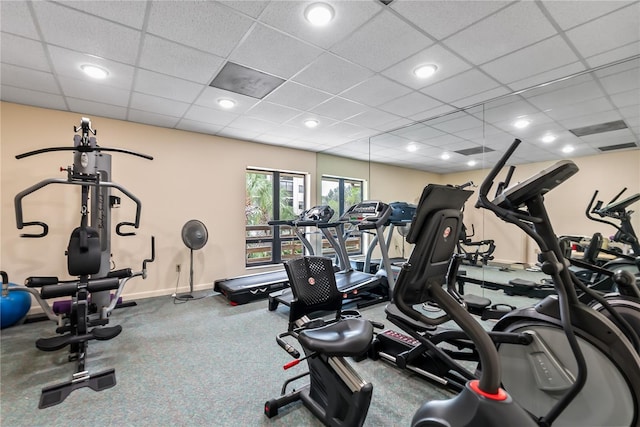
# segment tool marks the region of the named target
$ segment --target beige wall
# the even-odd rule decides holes
[[[148,256],[150,235],[156,237],[157,262],[149,265],[149,278],[133,280],[127,284],[125,295],[141,297],[173,293],[178,279],[174,266],[181,263],[180,287],[182,291],[188,289],[189,252],[182,242],[180,233],[183,225],[189,219],[200,219],[208,226],[209,243],[194,255],[195,283],[210,288],[215,279],[250,273],[244,266],[244,240],[245,168],[251,166],[305,172],[315,179],[316,153],[248,142],[91,116],[93,127],[98,130],[98,145],[122,148],[153,155],[153,161],[116,153],[112,155],[112,179],[138,197],[143,203],[141,225],[135,237],[122,237],[112,234],[112,252],[117,268],[132,267],[139,270],[143,258]],[[50,227],[49,236],[39,239],[21,239],[15,223],[14,195],[42,180],[54,177],[65,178],[58,168],[72,164],[71,152],[48,153],[16,161],[15,155],[39,148],[58,146],[72,146],[74,125],[79,125],[81,114],[42,109],[7,103],[1,103],[1,253],[0,267],[8,272],[12,281],[20,283],[30,275],[55,275],[66,277],[66,260],[64,254],[70,231],[79,224],[79,192],[73,185],[51,185],[23,199],[24,221],[45,221]],[[123,197],[122,208],[112,210],[113,223],[133,220],[133,206]],[[315,187],[311,186],[311,199],[315,201]]]
[[[112,253],[117,268],[132,267],[139,270],[141,260],[148,256],[150,235],[156,236],[157,261],[149,266],[149,278],[145,281],[137,279],[127,285],[125,295],[132,298],[169,294],[174,291],[178,278],[175,268],[177,263],[182,265],[178,292],[188,289],[189,250],[181,242],[180,232],[183,224],[191,218],[201,219],[209,229],[209,244],[195,254],[195,283],[202,288],[210,288],[215,279],[256,272],[244,266],[244,228],[245,168],[251,166],[310,173],[311,204],[315,204],[319,190],[317,178],[324,174],[363,179],[369,183],[366,197],[390,202],[398,200],[416,203],[424,186],[429,183],[461,183],[470,179],[479,184],[486,174],[486,170],[440,175],[375,163],[360,162],[327,155],[97,117],[91,117],[100,146],[130,149],[152,155],[154,160],[150,161],[117,153],[113,154],[113,179],[138,197],[143,203],[141,225],[136,237],[112,236]],[[41,239],[21,239],[15,223],[14,195],[44,179],[66,176],[58,170],[72,163],[70,152],[52,153],[16,160],[14,155],[39,148],[72,145],[74,125],[79,124],[81,114],[56,111],[1,102],[0,161],[1,192],[0,267],[8,272],[13,282],[21,282],[30,275],[56,275],[66,278],[66,260],[64,254],[70,231],[80,223],[78,188],[64,185],[51,185],[24,199],[24,221],[45,221],[50,227],[50,235]],[[606,201],[626,185],[628,195],[640,192],[640,150],[574,159],[581,171],[546,197],[557,234],[590,234],[598,230],[606,236],[613,234],[613,229],[587,220],[583,213],[594,189],[598,188]],[[470,199],[465,212],[465,224],[475,224],[477,237],[496,239],[496,259],[506,262],[535,263],[535,247],[520,230],[474,208],[475,195]],[[123,207],[113,210],[113,223],[132,220],[133,205],[123,197]],[[513,182],[523,179],[553,162],[518,166]],[[402,241],[396,236],[391,246],[392,257],[402,250]],[[640,231],[640,214],[634,215],[634,227]]]

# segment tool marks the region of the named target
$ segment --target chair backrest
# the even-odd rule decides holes
[[[340,318],[342,302],[342,293],[338,290],[332,261],[328,258],[315,256],[305,256],[284,263],[292,291],[295,299],[291,302],[289,320],[291,324],[303,316],[322,311],[336,312],[336,319]]]
[[[440,286],[445,282],[449,264],[459,238],[462,224],[462,207],[473,192],[448,186],[430,184],[424,190],[413,221],[410,232],[407,236],[407,242],[416,244],[407,263],[398,276],[394,290],[394,301],[400,300],[409,305],[418,304],[430,300],[429,285],[433,283]]]
[[[101,252],[100,237],[98,232],[95,228],[87,227],[78,227],[72,232],[67,250],[67,257],[68,273],[73,276],[81,276],[97,274],[100,270],[101,264]]]

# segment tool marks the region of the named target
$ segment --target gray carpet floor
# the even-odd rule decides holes
[[[301,404],[292,404],[271,420],[263,415],[263,402],[278,395],[284,379],[306,370],[305,362],[285,372],[281,366],[292,359],[274,343],[276,334],[286,329],[289,308],[281,305],[276,312],[268,312],[266,300],[231,308],[222,296],[207,292],[204,298],[177,305],[170,296],[137,301],[137,306],[115,310],[110,324],[122,324],[123,332],[111,341],[90,341],[86,368],[92,373],[115,367],[117,382],[115,387],[99,392],[84,387],[73,392],[62,404],[39,410],[38,405],[41,389],[70,379],[75,370],[75,363],[67,361],[67,350],[43,353],[34,346],[36,338],[54,335],[55,324],[48,321],[24,324],[1,330],[1,365],[0,424],[4,427],[77,425],[108,426],[321,426]],[[401,371],[387,363],[368,359],[353,365],[363,378],[374,385],[373,397],[365,426],[408,426],[414,412],[426,400],[447,398],[451,394],[406,371]],[[497,302],[506,302],[518,306],[531,305],[537,301],[527,298],[515,297],[469,285],[466,291],[484,295]],[[394,328],[384,317],[384,303],[360,310],[364,317],[385,323],[387,327]]]

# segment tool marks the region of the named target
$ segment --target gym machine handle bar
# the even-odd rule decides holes
[[[16,222],[17,228],[21,230],[26,226],[40,226],[43,230],[39,233],[23,233],[20,237],[34,238],[45,237],[48,233],[48,227],[46,223],[37,221],[25,222],[23,220],[22,199],[28,195],[50,184],[66,184],[86,186],[95,186],[112,187],[119,190],[133,201],[136,205],[135,222],[123,222],[118,224],[116,228],[117,235],[126,236],[134,235],[136,233],[124,233],[119,230],[123,226],[132,226],[137,229],[139,227],[142,205],[139,199],[123,187],[118,184],[111,182],[89,182],[69,181],[62,179],[51,178],[40,182],[22,191],[15,196],[15,204]]]

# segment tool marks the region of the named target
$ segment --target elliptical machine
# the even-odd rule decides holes
[[[580,425],[635,426],[639,424],[640,392],[640,359],[638,355],[638,337],[630,327],[601,296],[581,283],[571,271],[553,229],[544,204],[544,195],[577,172],[578,168],[572,161],[564,160],[507,189],[508,183],[499,183],[495,200],[489,201],[487,196],[493,182],[521,141],[517,138],[483,182],[476,206],[492,211],[503,221],[516,225],[537,243],[541,251],[543,272],[552,276],[557,295],[550,295],[535,306],[514,311],[503,317],[492,330],[513,333],[526,333],[534,339],[527,346],[501,343],[498,347],[502,371],[502,383],[517,402],[534,416],[540,426],[573,426]],[[626,328],[624,333],[602,314],[582,303],[577,295],[576,287],[606,307],[618,326]],[[628,280],[628,274],[622,273],[622,280]],[[511,176],[515,167],[511,166],[508,176]],[[625,333],[634,341],[629,341]]]
[[[34,296],[48,318],[57,323],[56,336],[37,339],[36,348],[45,351],[55,351],[69,346],[69,360],[77,360],[77,369],[71,381],[43,388],[39,404],[40,409],[61,403],[73,390],[87,386],[98,392],[116,385],[114,368],[92,374],[85,370],[88,340],[109,340],[119,335],[123,328],[119,325],[108,327],[109,317],[117,305],[125,285],[133,277],[147,278],[147,264],[155,259],[155,241],[151,237],[151,258],[143,260],[141,271],[135,272],[130,268],[110,271],[111,252],[110,241],[110,209],[120,204],[120,198],[111,195],[110,189],[115,188],[132,200],[136,206],[135,220],[131,222],[120,222],[116,227],[116,233],[121,236],[134,236],[134,231],[124,231],[123,226],[139,228],[141,209],[141,202],[123,187],[111,181],[111,156],[103,152],[118,152],[133,155],[152,160],[150,156],[122,149],[98,147],[89,118],[82,118],[80,127],[73,128],[82,135],[74,135],[74,147],[52,147],[17,155],[17,159],[54,151],[74,151],[74,165],[66,168],[67,179],[46,179],[15,195],[16,228],[40,227],[39,232],[20,234],[27,238],[42,238],[48,234],[49,226],[41,221],[23,221],[22,200],[28,195],[50,184],[77,185],[81,187],[81,223],[71,234],[66,253],[68,274],[79,278],[72,280],[60,280],[56,277],[30,277],[25,280],[25,285],[8,288],[12,292],[28,292]],[[46,300],[67,296],[72,298],[70,303],[50,306]]]

